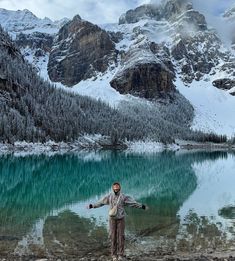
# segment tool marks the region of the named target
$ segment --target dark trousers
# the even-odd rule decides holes
[[[110,218],[109,221],[110,234],[111,244],[111,255],[114,255],[123,256],[124,254],[125,234],[124,236],[125,224],[125,218],[120,219],[116,219]]]

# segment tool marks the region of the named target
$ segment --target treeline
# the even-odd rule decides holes
[[[228,137],[225,135],[220,135],[213,133],[194,132],[192,135],[193,139],[194,140],[200,142],[207,142],[220,143],[224,143],[228,142]]]

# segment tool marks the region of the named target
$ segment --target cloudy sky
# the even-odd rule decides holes
[[[72,18],[74,15],[79,14],[82,18],[98,24],[113,22],[117,22],[120,15],[129,9],[135,8],[139,5],[146,3],[153,2],[160,2],[160,0],[91,0],[0,0],[0,8],[3,8],[13,10],[17,10],[28,9],[36,15],[41,18],[48,17],[53,20],[60,19],[64,17]],[[222,12],[233,4],[234,4],[234,0],[193,0],[195,9],[200,11],[207,16],[211,18],[217,15]]]

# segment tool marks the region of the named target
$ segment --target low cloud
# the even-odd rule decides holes
[[[231,29],[234,25],[228,23],[224,20],[222,16],[225,11],[226,10],[230,8],[234,5],[234,0],[228,0],[224,1],[218,0],[192,0],[194,8],[195,9],[201,12],[206,18],[208,25],[216,29],[219,35],[228,46],[231,42]]]
[[[94,0],[39,0],[0,0],[0,7],[13,10],[17,10],[28,9],[36,15],[41,18],[48,17],[53,20],[60,19],[64,17],[72,18],[74,15],[79,14],[82,18],[98,24],[107,23],[117,22],[121,14],[140,5],[144,4],[153,3],[158,4],[162,1],[160,0],[98,0],[100,1]],[[219,29],[219,21],[215,18],[234,3],[234,0],[228,0],[224,1],[218,0],[192,0],[195,9],[199,11],[205,15],[209,24]]]
[[[79,14],[82,18],[98,24],[102,23],[117,22],[120,15],[128,10],[136,7],[141,4],[149,2],[142,0],[118,0],[120,1],[112,0],[65,0],[26,0],[0,0],[0,8],[3,8],[11,10],[20,10],[27,9],[34,13],[37,16],[41,18],[48,17],[54,20],[60,19],[64,17],[71,18],[76,15]]]

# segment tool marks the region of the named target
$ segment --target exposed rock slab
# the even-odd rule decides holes
[[[111,86],[123,94],[127,94],[127,93],[141,97],[150,99],[163,97],[175,90],[173,83],[173,79],[174,75],[161,61],[157,59],[151,51],[143,50],[141,48],[137,48],[129,51],[126,56],[123,65],[119,71],[110,82]],[[139,56],[141,52],[142,56]]]

